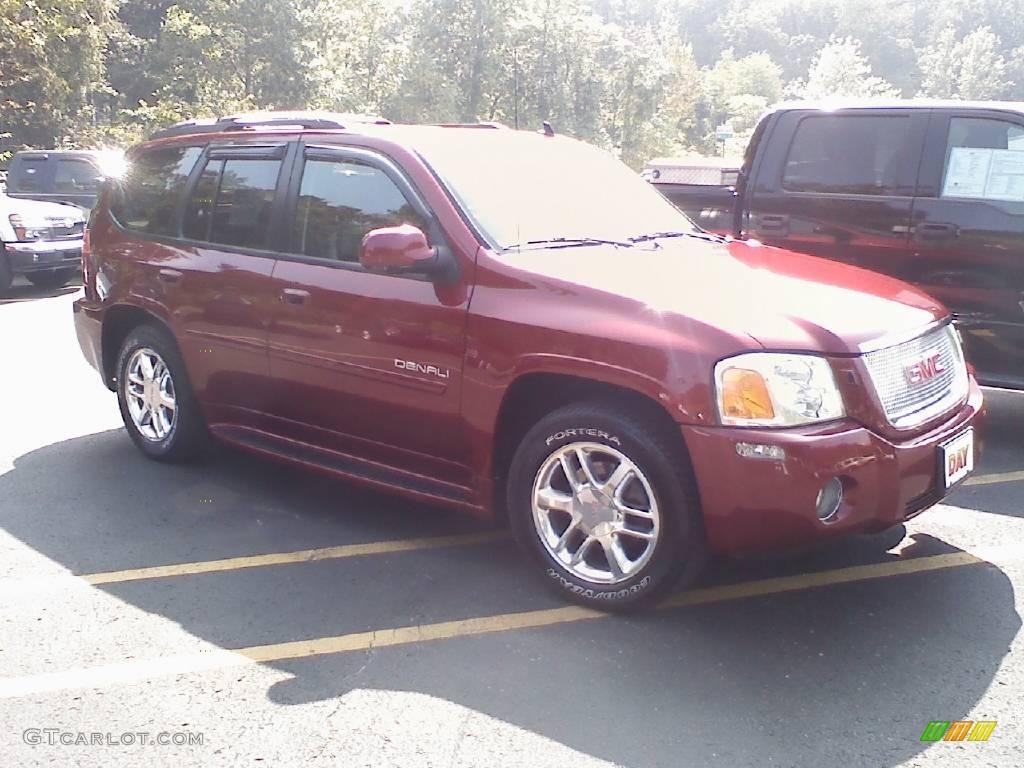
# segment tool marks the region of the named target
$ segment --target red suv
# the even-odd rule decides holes
[[[505,517],[548,581],[567,596],[594,605],[624,609],[652,599],[679,577],[692,580],[708,553],[742,554],[892,527],[938,502],[973,469],[983,402],[945,308],[902,282],[850,266],[705,234],[633,172],[605,152],[566,137],[483,126],[328,125],[269,117],[185,126],[134,149],[126,177],[108,183],[91,220],[84,264],[85,296],[74,305],[81,349],[117,397],[127,431],[144,455],[164,461],[193,457],[207,435],[259,453],[486,517]]]

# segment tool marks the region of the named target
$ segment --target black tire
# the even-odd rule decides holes
[[[13,274],[5,251],[2,245],[0,245],[0,294],[6,293],[13,283]]]
[[[698,576],[708,557],[699,503],[689,462],[683,443],[657,420],[629,413],[614,404],[597,401],[564,406],[540,419],[525,435],[512,458],[506,490],[506,496],[510,525],[518,542],[541,567],[548,584],[565,597],[582,604],[608,611],[630,611],[654,602],[680,581],[688,585]],[[653,491],[660,518],[651,553],[628,579],[606,584],[579,576],[553,555],[534,521],[534,484],[543,482],[541,474],[560,450],[574,443],[589,443],[615,450],[639,468],[649,488]],[[593,539],[585,559],[590,561],[595,542],[602,545],[596,556],[612,567],[603,544]],[[553,486],[556,472],[565,480],[569,479],[563,470],[553,468],[548,481]],[[592,530],[577,527],[579,537],[588,538]],[[562,535],[572,525],[566,520],[564,529],[553,533]],[[588,456],[602,456],[599,446]],[[595,473],[595,480],[608,480]],[[573,494],[574,501],[584,497]]]
[[[26,279],[35,287],[43,289],[54,289],[62,287],[74,276],[75,270],[56,270],[58,271],[29,273],[25,275]]]
[[[141,324],[130,332],[122,345],[117,362],[116,392],[123,421],[129,434],[141,452],[149,458],[166,462],[182,462],[198,458],[203,454],[207,441],[206,425],[194,394],[182,359],[176,343],[170,333],[161,327]],[[132,418],[127,401],[126,386],[129,379],[127,370],[134,354],[141,349],[150,349],[162,359],[170,374],[176,403],[175,414],[170,431],[163,439],[154,439],[143,434]]]

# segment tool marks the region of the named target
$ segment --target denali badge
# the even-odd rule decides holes
[[[408,361],[399,359],[395,359],[394,364],[396,368],[403,370],[431,375],[444,379],[450,378],[450,370],[445,368],[440,368],[434,365],[424,364],[413,361]]]
[[[923,358],[908,365],[904,368],[907,379],[911,385],[918,385],[933,378],[946,370],[945,366],[937,352],[936,354]]]

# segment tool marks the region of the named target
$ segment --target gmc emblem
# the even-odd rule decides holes
[[[935,354],[917,361],[906,366],[905,371],[907,379],[911,385],[918,385],[935,377],[946,370],[939,354]]]

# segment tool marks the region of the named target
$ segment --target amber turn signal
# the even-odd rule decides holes
[[[721,376],[723,416],[730,418],[747,419],[773,419],[775,415],[771,397],[765,379],[756,371],[739,368],[728,368]]]

